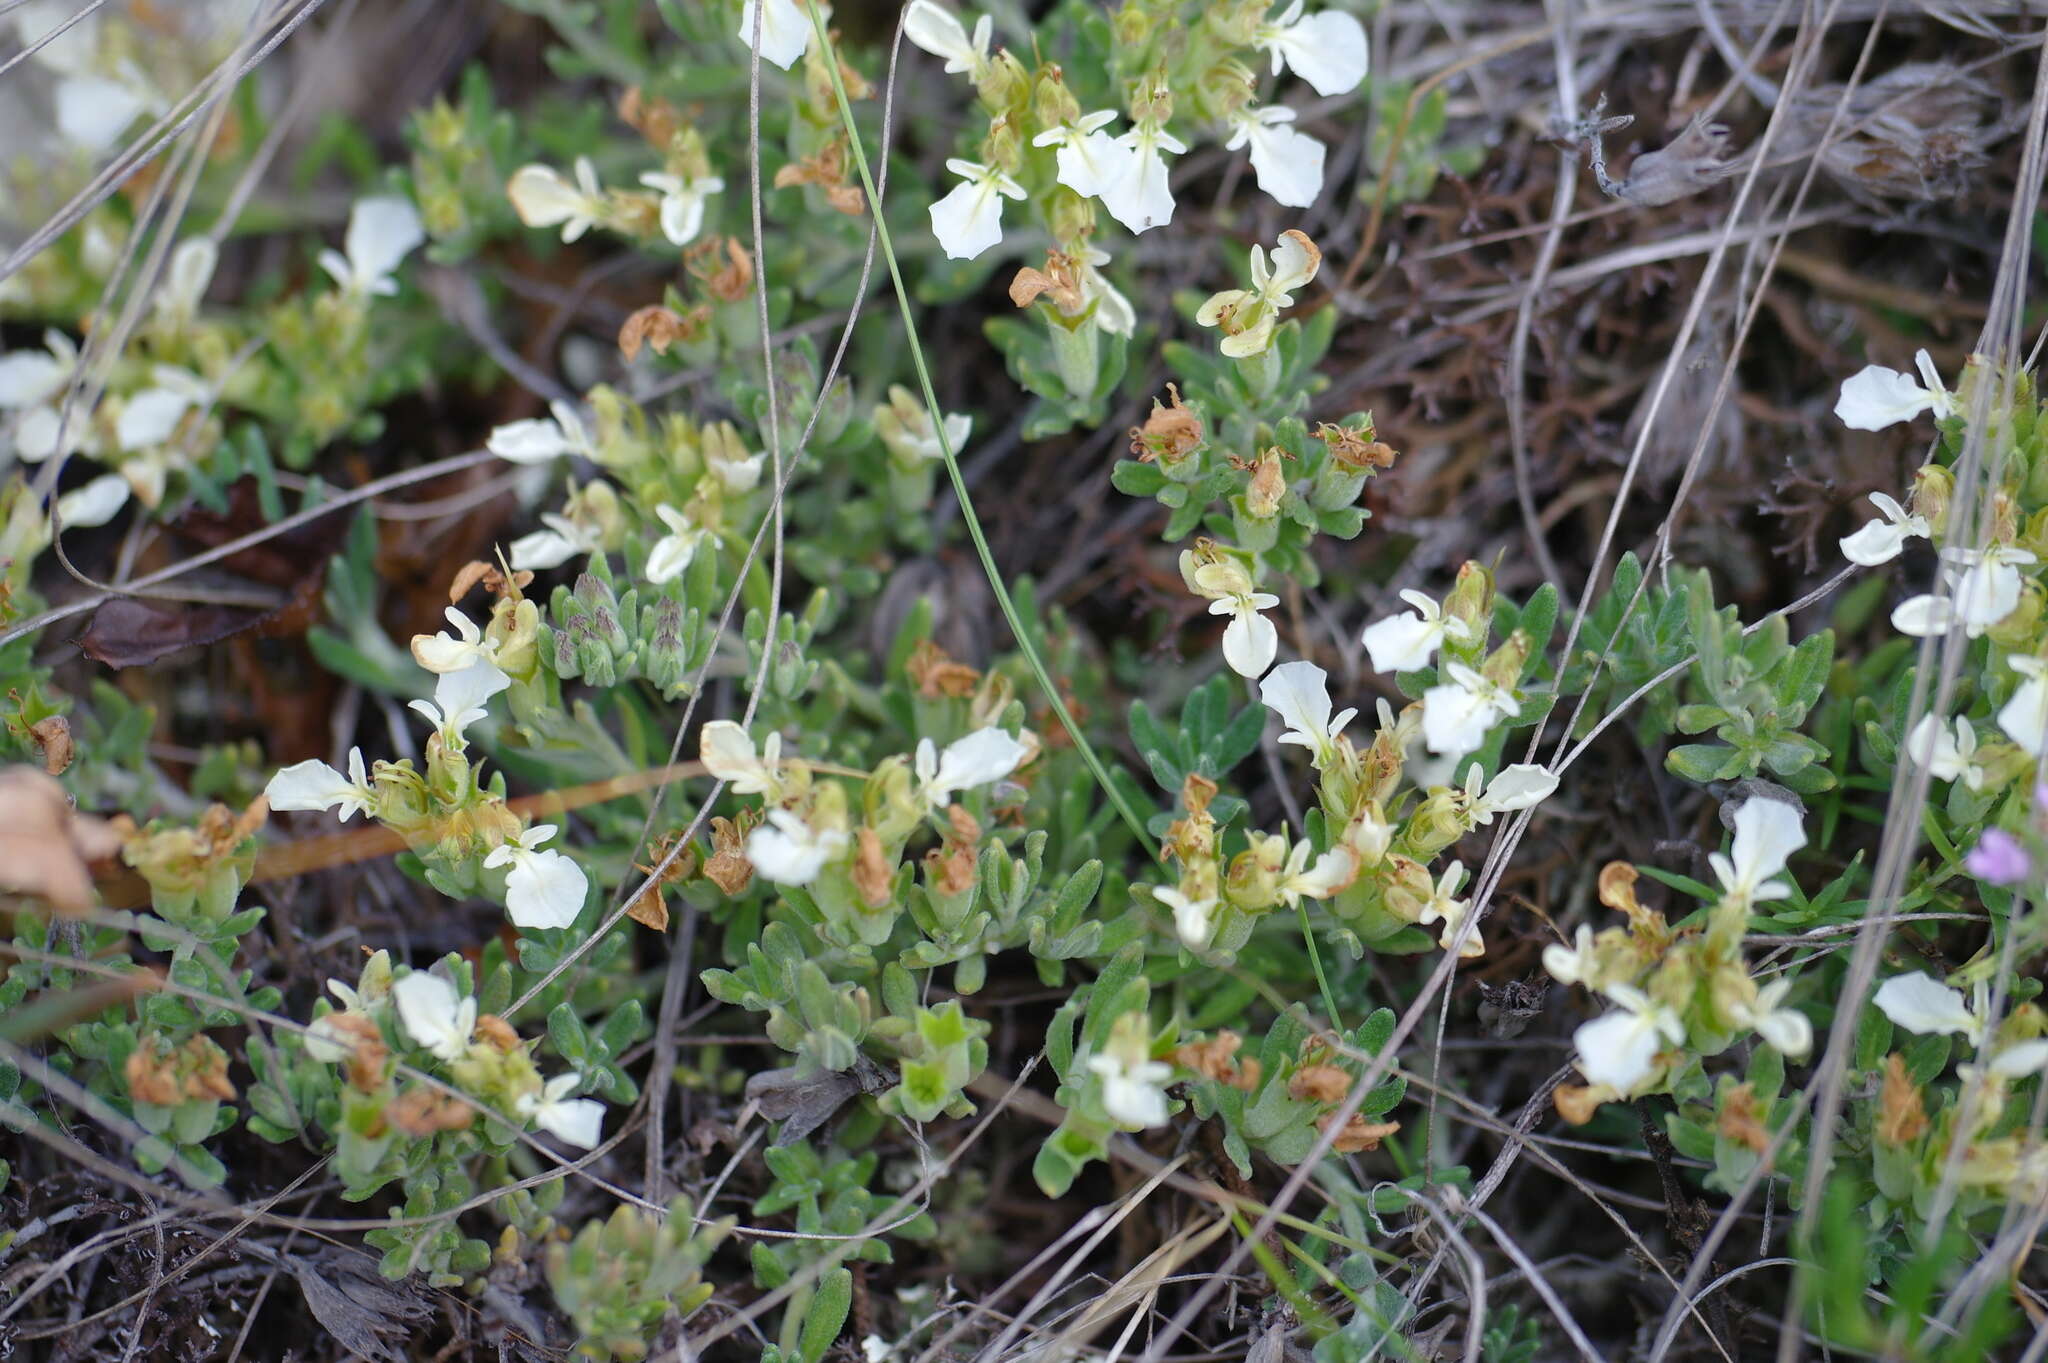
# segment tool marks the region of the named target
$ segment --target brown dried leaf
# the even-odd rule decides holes
[[[74,761],[75,747],[68,721],[63,715],[52,715],[31,726],[29,732],[32,741],[40,751],[45,771],[53,776],[62,774]]]
[[[74,812],[62,786],[47,774],[26,765],[0,769],[0,890],[42,898],[60,913],[76,916],[88,912],[94,904],[90,863],[112,857],[131,828]]]

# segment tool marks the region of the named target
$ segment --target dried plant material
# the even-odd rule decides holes
[[[1574,1126],[1582,1126],[1590,1122],[1602,1104],[1615,1095],[1606,1086],[1562,1084],[1555,1089],[1552,1096],[1554,1107],[1562,1119]]]
[[[1332,459],[1345,468],[1355,471],[1388,469],[1395,464],[1399,454],[1390,446],[1377,440],[1375,430],[1369,421],[1363,429],[1355,429],[1325,422],[1318,425],[1315,435],[1325,443]]]
[[[1167,386],[1170,403],[1164,406],[1155,398],[1150,416],[1143,425],[1129,430],[1130,452],[1141,462],[1176,463],[1202,446],[1204,429],[1198,417],[1184,405],[1175,383]]]
[[[1719,1135],[1760,1154],[1768,1148],[1771,1135],[1760,1119],[1753,1085],[1744,1083],[1732,1087],[1723,1098],[1718,1111],[1716,1128]]]
[[[1078,264],[1072,255],[1053,249],[1048,251],[1044,270],[1028,266],[1019,269],[1009,285],[1008,296],[1017,308],[1026,308],[1043,295],[1061,313],[1070,317],[1080,314],[1086,302],[1080,283]]]
[[[130,1095],[138,1101],[168,1108],[189,1100],[233,1100],[238,1094],[227,1076],[227,1056],[223,1050],[207,1036],[194,1036],[180,1047],[172,1048],[164,1038],[152,1034],[140,1037],[124,1064],[123,1073]]]
[[[963,806],[956,803],[949,805],[945,812],[948,824],[948,837],[953,841],[972,847],[979,843],[982,831],[980,825]]]
[[[529,570],[520,570],[507,575],[499,566],[480,560],[471,560],[458,570],[451,582],[449,593],[450,604],[457,604],[480,584],[495,597],[518,599],[525,588],[533,582],[534,574]]]
[[[90,911],[94,902],[90,863],[113,857],[134,827],[124,818],[114,823],[74,812],[63,787],[46,773],[24,765],[0,769],[0,890],[40,898],[61,914],[77,916]]]
[[[1542,1014],[1549,991],[1548,979],[1512,980],[1497,986],[1485,981],[1479,981],[1481,1001],[1477,1011],[1479,1020],[1490,1037],[1504,1041],[1521,1035],[1535,1018]]]
[[[713,854],[704,864],[703,874],[730,897],[743,892],[751,881],[754,871],[745,854],[747,835],[756,819],[744,812],[737,821],[715,816],[711,819]]]
[[[855,841],[855,854],[851,868],[851,878],[865,905],[871,909],[880,909],[892,901],[893,895],[894,869],[885,858],[879,836],[871,828],[864,826],[857,830]]]
[[[317,1028],[325,1034],[325,1039],[349,1045],[350,1053],[346,1064],[348,1083],[359,1092],[373,1092],[382,1085],[389,1056],[381,1031],[371,1019],[361,1013],[346,1011],[328,1015]]]
[[[286,1261],[313,1317],[350,1355],[380,1363],[396,1363],[412,1354],[393,1347],[387,1340],[404,1341],[410,1323],[430,1313],[426,1303],[401,1283],[387,1283],[365,1272],[358,1263],[361,1256],[335,1251],[313,1258],[291,1257]]]
[[[801,1140],[831,1118],[848,1101],[861,1093],[874,1094],[884,1092],[895,1084],[894,1076],[858,1051],[852,1068],[838,1072],[796,1067],[758,1072],[749,1078],[744,1089],[747,1101],[767,1120],[783,1123],[772,1144],[780,1147]]]
[[[735,302],[747,296],[755,277],[751,254],[737,236],[709,238],[690,247],[684,253],[684,268],[716,299],[723,302]]]
[[[663,893],[659,884],[651,884],[632,900],[627,909],[627,916],[637,923],[659,933],[667,932],[671,916]]]
[[[1799,93],[1793,101],[1782,149],[1774,146],[1772,156],[1804,158],[1818,149],[1821,168],[1850,196],[1876,208],[1885,199],[1927,202],[1960,198],[1981,182],[1991,147],[2024,126],[2024,113],[2002,114],[1996,87],[1979,75],[1944,62],[1906,64],[1887,71],[1847,92],[1841,83],[1818,84]]]
[[[847,182],[847,170],[844,138],[836,138],[815,155],[783,165],[774,176],[774,187],[780,188],[809,184],[820,189],[832,209],[848,216],[860,216],[865,209],[865,196],[860,188]]]
[[[1352,1079],[1350,1074],[1338,1067],[1325,1064],[1309,1064],[1301,1067],[1289,1078],[1288,1089],[1289,1096],[1299,1100],[1331,1105],[1341,1102],[1350,1090]]]
[[[618,347],[628,362],[637,359],[643,347],[651,347],[657,355],[665,355],[682,335],[683,319],[669,308],[659,305],[649,305],[636,310],[622,323],[617,339]]]
[[[924,860],[932,888],[938,893],[949,896],[964,894],[973,886],[976,868],[976,858],[972,847],[949,843],[927,853]]]
[[[648,96],[638,85],[627,87],[620,97],[616,109],[619,118],[640,133],[656,151],[666,152],[681,128],[681,115],[673,105],[663,98]]]
[[[52,776],[61,775],[71,764],[75,756],[75,747],[68,719],[61,715],[51,715],[29,727],[29,738],[38,750],[46,773]]]
[[[407,1135],[422,1138],[443,1132],[465,1130],[474,1120],[476,1113],[471,1105],[459,1098],[421,1085],[408,1090],[385,1107],[384,1115],[391,1125]]]
[[[520,1047],[520,1039],[516,1030],[503,1018],[494,1014],[483,1014],[476,1019],[475,1036],[504,1054],[509,1054]]]
[[[1173,1061],[1183,1068],[1246,1092],[1256,1090],[1262,1071],[1261,1063],[1253,1058],[1237,1059],[1237,1053],[1242,1045],[1242,1036],[1227,1029],[1219,1032],[1213,1039],[1203,1042],[1183,1044],[1172,1053]]]
[[[1637,899],[1634,888],[1640,874],[1632,864],[1616,861],[1602,867],[1598,881],[1598,893],[1601,903],[1609,908],[1628,915],[1631,933],[1645,946],[1661,946],[1671,938],[1663,913],[1642,906]]]
[[[959,699],[972,695],[981,678],[979,671],[954,659],[932,640],[924,639],[915,646],[905,665],[906,676],[924,699],[954,698]]]
[[[1623,182],[1602,182],[1601,189],[1638,207],[1662,206],[1696,194],[1743,169],[1730,155],[1730,133],[1726,126],[1695,117],[1679,135],[1662,148],[1636,156]]]
[[[1335,1153],[1346,1154],[1369,1152],[1377,1149],[1384,1138],[1398,1132],[1401,1126],[1400,1122],[1370,1122],[1360,1114],[1353,1113],[1338,1131],[1331,1148]],[[1317,1125],[1319,1130],[1328,1133],[1336,1114],[1332,1112],[1319,1119]]]
[[[1879,1100],[1879,1114],[1873,1129],[1878,1140],[1887,1146],[1900,1147],[1916,1143],[1928,1130],[1930,1125],[1920,1093],[1907,1074],[1902,1056],[1894,1052],[1886,1057],[1883,1082]]]

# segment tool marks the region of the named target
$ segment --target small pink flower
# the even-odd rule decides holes
[[[2032,870],[2027,851],[2011,833],[1998,829],[1991,829],[1983,833],[1977,843],[1965,857],[1965,867],[1975,878],[2004,887],[2028,879]]]

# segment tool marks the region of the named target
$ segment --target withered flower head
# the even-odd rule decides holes
[[[1242,1037],[1233,1031],[1222,1030],[1210,1041],[1184,1043],[1173,1052],[1173,1062],[1190,1071],[1248,1092],[1256,1088],[1262,1067],[1256,1059],[1237,1060],[1236,1055],[1242,1044]]]
[[[1332,1148],[1336,1153],[1345,1154],[1367,1152],[1377,1149],[1383,1138],[1399,1132],[1400,1122],[1369,1122],[1360,1114],[1354,1113],[1348,1119],[1333,1142]],[[1332,1112],[1317,1120],[1318,1129],[1327,1132],[1336,1114]]]
[[[753,877],[753,868],[745,853],[746,836],[757,819],[750,811],[743,811],[737,820],[715,817],[711,819],[713,854],[705,863],[703,874],[729,896],[736,896],[746,889]]]
[[[461,1099],[421,1086],[410,1089],[385,1107],[384,1115],[391,1125],[413,1138],[425,1138],[441,1132],[463,1130],[471,1124],[475,1116],[475,1109]]]
[[[745,297],[754,280],[754,271],[751,255],[738,237],[707,237],[684,252],[685,269],[715,298],[724,302],[735,302]]]
[[[71,764],[76,753],[68,719],[61,715],[50,715],[30,726],[28,732],[31,741],[39,752],[45,772],[52,776],[61,775]]]
[[[1065,316],[1075,316],[1084,309],[1086,302],[1081,286],[1078,263],[1073,256],[1055,249],[1049,249],[1044,270],[1028,266],[1020,268],[1010,284],[1008,292],[1012,303],[1019,308],[1027,307],[1044,295]]]
[[[1361,430],[1321,422],[1314,434],[1326,444],[1332,458],[1343,467],[1355,471],[1390,468],[1399,456],[1393,448],[1377,440],[1373,425],[1369,421]]]
[[[647,96],[637,85],[626,88],[620,97],[616,111],[621,120],[642,134],[646,141],[660,152],[667,150],[680,128],[681,117],[679,111],[664,98]]]
[[[519,1047],[520,1039],[515,1029],[502,1017],[492,1014],[483,1014],[476,1019],[475,1032],[477,1038],[497,1049],[500,1053],[509,1054]]]
[[[1717,1117],[1717,1130],[1719,1134],[1757,1153],[1762,1153],[1770,1144],[1770,1135],[1760,1118],[1753,1085],[1745,1082],[1730,1089],[1721,1104]]]
[[[1200,419],[1183,404],[1176,385],[1168,383],[1170,405],[1163,405],[1155,398],[1151,413],[1144,425],[1130,429],[1131,453],[1142,462],[1178,463],[1203,443],[1204,433]]]
[[[1894,1147],[1906,1146],[1919,1140],[1927,1131],[1930,1125],[1920,1093],[1907,1074],[1902,1057],[1894,1052],[1887,1057],[1874,1134],[1881,1143]]]
[[[1636,898],[1634,887],[1639,877],[1637,870],[1631,864],[1616,861],[1603,867],[1598,880],[1598,894],[1603,905],[1628,915],[1631,931],[1642,945],[1654,947],[1668,943],[1670,935],[1666,921],[1661,912],[1642,906]]]
[[[1352,1078],[1347,1072],[1335,1066],[1324,1064],[1309,1064],[1302,1067],[1289,1079],[1288,1094],[1297,1100],[1314,1102],[1327,1105],[1341,1102],[1351,1088]]]
[[[617,339],[618,348],[628,361],[636,359],[643,346],[649,346],[658,354],[664,355],[684,334],[684,318],[669,308],[657,304],[642,307],[630,314],[621,327]]]
[[[532,570],[519,570],[508,575],[498,566],[481,560],[470,560],[459,569],[450,583],[449,598],[451,604],[458,604],[479,584],[492,594],[499,597],[518,599],[525,587],[531,584],[534,576]]]
[[[895,868],[886,861],[879,835],[871,828],[864,826],[856,831],[855,855],[851,866],[851,878],[864,903],[871,909],[881,909],[892,899]]]
[[[966,698],[973,694],[982,675],[975,669],[954,659],[929,638],[917,644],[905,665],[906,675],[923,699]]]

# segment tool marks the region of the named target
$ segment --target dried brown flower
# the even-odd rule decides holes
[[[906,675],[923,699],[965,698],[973,694],[982,675],[975,669],[954,659],[932,640],[926,639],[915,646],[905,665]]]
[[[413,1138],[425,1138],[441,1132],[463,1130],[471,1124],[475,1116],[475,1108],[461,1099],[421,1086],[410,1089],[385,1107],[384,1115],[391,1125]]]
[[[1346,1121],[1333,1142],[1332,1148],[1336,1153],[1345,1154],[1368,1152],[1377,1149],[1383,1138],[1399,1132],[1400,1122],[1371,1122],[1355,1112]],[[1327,1132],[1336,1114],[1332,1112],[1317,1120],[1318,1129]]]
[[[1907,1074],[1903,1059],[1898,1053],[1887,1056],[1875,1134],[1880,1143],[1895,1147],[1909,1145],[1919,1140],[1930,1127],[1920,1093]]]
[[[663,305],[648,305],[633,311],[621,326],[617,339],[618,347],[628,361],[636,359],[643,346],[650,346],[658,354],[665,354],[683,334],[683,317]]]
[[[704,864],[703,874],[729,896],[735,896],[743,892],[751,881],[754,871],[751,863],[745,856],[746,835],[755,820],[744,812],[737,821],[714,816],[711,821],[713,854]]]
[[[1361,430],[1321,422],[1314,434],[1326,444],[1330,455],[1337,463],[1351,470],[1391,468],[1399,456],[1393,448],[1377,440],[1370,422]]]
[[[886,861],[879,837],[872,828],[863,826],[856,833],[855,855],[851,866],[851,877],[865,904],[872,909],[880,909],[892,900],[895,868]]]
[[[67,717],[53,714],[28,727],[30,739],[39,751],[45,772],[52,776],[60,775],[71,765],[75,755],[75,747]]]
[[[1261,1063],[1253,1058],[1238,1059],[1236,1055],[1242,1044],[1241,1035],[1224,1029],[1209,1041],[1183,1044],[1173,1052],[1173,1062],[1188,1070],[1247,1092],[1256,1090],[1262,1071]]]
[[[1008,295],[1017,308],[1028,307],[1041,296],[1047,296],[1059,312],[1068,316],[1078,315],[1086,304],[1080,283],[1078,263],[1073,256],[1052,248],[1047,253],[1045,270],[1027,266],[1019,269],[1009,286]]]
[[[1307,1064],[1290,1077],[1288,1088],[1289,1096],[1301,1101],[1311,1101],[1323,1104],[1335,1104],[1341,1102],[1351,1089],[1352,1076],[1340,1068],[1325,1064]]]
[[[1143,426],[1130,428],[1130,452],[1142,462],[1176,463],[1200,447],[1204,438],[1203,425],[1197,416],[1183,404],[1176,385],[1168,383],[1170,405],[1163,405],[1155,398],[1151,413]]]
[[[1770,1134],[1760,1117],[1753,1085],[1744,1083],[1730,1089],[1722,1101],[1717,1117],[1717,1133],[1759,1154],[1769,1147]]]

